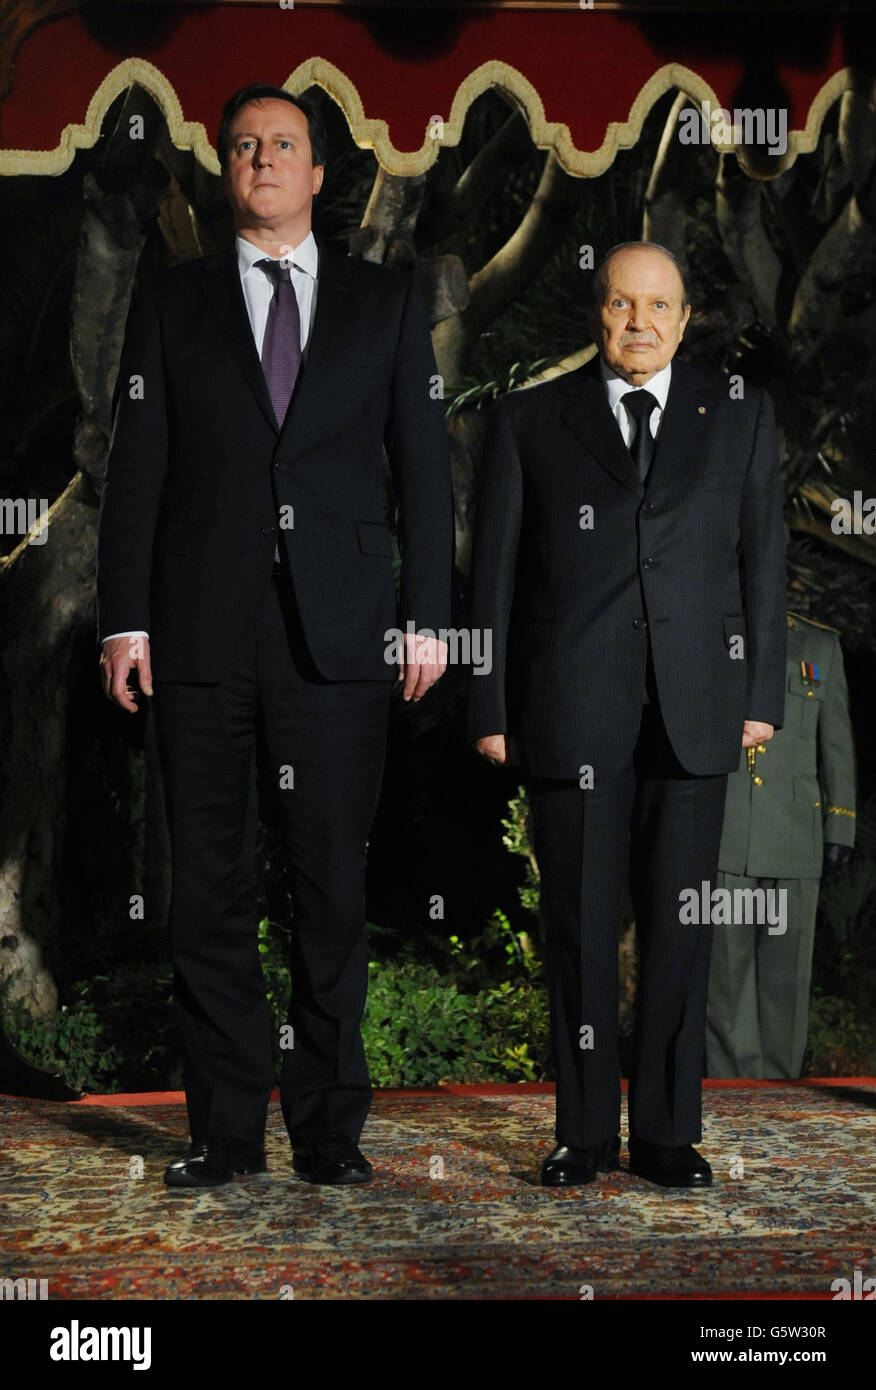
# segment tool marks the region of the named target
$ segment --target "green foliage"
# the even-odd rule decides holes
[[[445,411],[448,419],[465,407],[473,405],[480,407],[483,403],[495,401],[501,396],[521,386],[546,368],[555,365],[561,354],[513,362],[499,379],[482,380],[466,377],[462,385],[456,389],[451,386],[446,387],[446,399],[449,403]]]
[[[435,967],[411,961],[388,966],[372,960],[369,970],[369,994],[363,1026],[363,1037],[373,1084],[385,1087],[408,1087],[434,1085],[441,1081],[481,1079],[489,1059],[485,1048],[480,996],[462,993],[456,984],[441,977]]]
[[[524,858],[526,864],[524,885],[517,890],[523,908],[538,916],[540,904],[540,875],[532,844],[532,833],[531,812],[524,786],[519,786],[517,797],[510,800],[508,808],[508,817],[500,822],[507,833],[503,837],[503,843],[510,852]]]
[[[431,1087],[441,1082],[536,1081],[549,1076],[550,1060],[547,1000],[539,963],[527,933],[515,933],[505,914],[496,911],[478,938],[464,945],[455,935],[436,946],[436,959],[421,959],[409,943],[391,958],[370,961],[368,999],[362,1025],[364,1047],[373,1084],[378,1087]],[[277,1076],[280,1064],[279,1031],[285,1019],[290,986],[282,934],[264,919],[259,926],[259,946],[272,1018]],[[376,928],[370,928],[381,939],[391,935]]]
[[[505,981],[497,985],[470,993],[430,965],[410,960],[389,965],[374,960],[370,968],[369,995],[363,1026],[366,1054],[374,1085],[385,1087],[433,1086],[440,1082],[535,1081],[545,1079],[549,1066],[549,1029],[546,993],[542,984],[531,980]]]
[[[20,1004],[7,1006],[4,1023],[10,1042],[28,1060],[51,1073],[61,1073],[71,1085],[85,1091],[98,1092],[111,1089],[121,1052],[108,1038],[107,1029],[91,999],[91,982],[82,981],[73,986],[71,1003],[63,1005],[52,1019],[33,1019]]]
[[[286,1022],[290,985],[285,934],[265,917],[258,924],[258,948],[265,982],[267,1002],[271,1013],[275,1055],[275,1069],[280,1059],[279,1043],[280,1028]]]
[[[60,1073],[74,1086],[91,1093],[179,1088],[182,1084],[179,1046],[171,1002],[171,973],[169,965],[124,965],[88,980],[75,981],[57,1014],[49,1019],[35,1019],[19,1004],[6,1005],[4,1023],[10,1042],[25,1058],[49,1072]]]
[[[811,1076],[839,1076],[872,1075],[876,1066],[876,1029],[870,1013],[866,1015],[848,1000],[824,994],[817,988],[813,991],[810,1006],[808,1042],[803,1074]]]

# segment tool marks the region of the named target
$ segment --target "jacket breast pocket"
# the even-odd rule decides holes
[[[731,658],[737,661],[743,661],[747,658],[746,641],[746,625],[744,617],[740,616],[724,616],[722,620],[725,645]]]
[[[785,703],[785,730],[794,730],[799,734],[814,733],[818,723],[819,713],[824,697],[824,686],[804,685],[799,668],[795,668],[789,675],[787,683],[788,697]]]

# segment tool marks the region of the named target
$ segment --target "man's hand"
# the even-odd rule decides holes
[[[404,681],[403,697],[406,702],[412,700],[417,703],[428,690],[445,673],[447,665],[448,648],[446,643],[434,637],[427,637],[414,633],[406,632],[404,638],[405,659],[399,662],[399,679]]]
[[[512,765],[518,764],[519,760],[516,744],[513,736],[507,736],[503,734],[484,736],[476,742],[475,747],[477,752],[488,761],[494,765],[499,766],[507,764]]]
[[[140,688],[144,695],[153,695],[149,639],[145,637],[124,635],[112,638],[104,642],[100,658],[101,671],[104,695],[130,713],[138,710],[133,689],[127,682],[132,668],[137,670]]]
[[[749,748],[765,742],[772,738],[775,731],[773,725],[757,721],[745,720],[743,728],[742,743],[742,748]]]

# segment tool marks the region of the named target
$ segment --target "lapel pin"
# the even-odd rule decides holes
[[[699,414],[703,415],[707,413],[706,406],[701,406],[697,408]]]

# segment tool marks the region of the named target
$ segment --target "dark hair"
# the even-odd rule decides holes
[[[242,88],[235,92],[224,105],[220,121],[216,145],[220,166],[225,169],[227,162],[227,148],[230,125],[237,112],[248,103],[265,99],[284,99],[302,111],[307,120],[313,166],[325,165],[327,157],[327,134],[321,113],[315,103],[305,96],[297,97],[279,87],[264,83],[255,83]]]
[[[608,250],[595,270],[590,286],[590,296],[591,304],[594,308],[599,306],[605,294],[606,266],[615,254],[625,249],[652,249],[658,251],[671,261],[679,273],[682,286],[682,309],[690,303],[686,280],[686,269],[680,260],[669,250],[659,243],[648,241],[628,241],[614,245]]]

